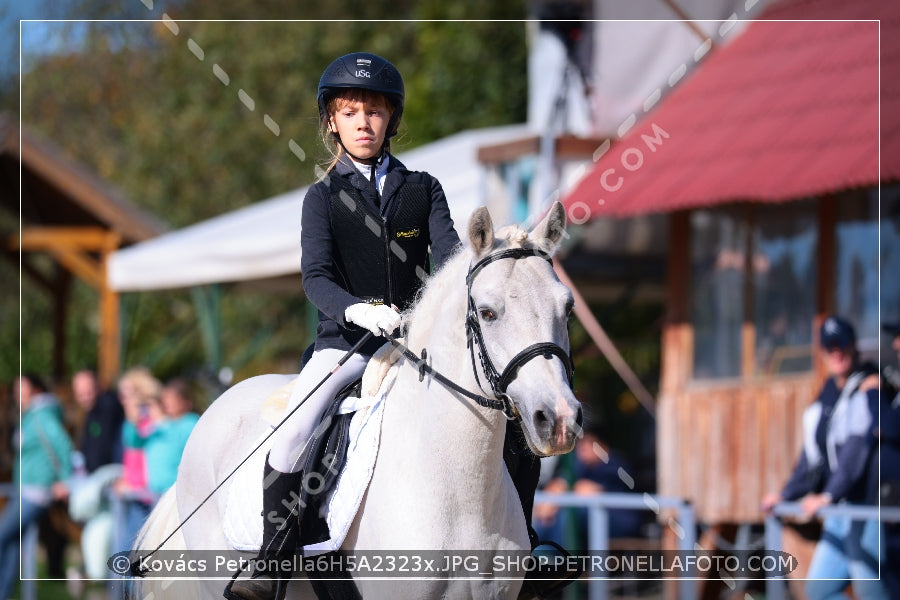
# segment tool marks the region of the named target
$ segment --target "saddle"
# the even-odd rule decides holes
[[[304,485],[300,488],[300,545],[304,546],[324,542],[330,538],[329,530],[325,517],[326,501],[347,461],[350,438],[350,426],[353,412],[338,412],[346,398],[360,396],[362,387],[362,377],[346,386],[339,392],[323,414],[320,424],[316,427],[308,447],[307,456],[302,468]]]
[[[306,458],[302,467],[304,485],[300,491],[300,546],[308,546],[326,541],[331,537],[326,519],[327,502],[347,462],[351,438],[351,422],[355,413],[344,406],[346,399],[371,397],[377,394],[391,366],[403,355],[389,343],[381,347],[371,358],[362,377],[352,382],[339,391],[323,413],[309,443]],[[284,415],[294,385],[293,381],[274,392],[263,402],[262,417],[271,424],[276,425]],[[305,357],[312,352],[304,352]]]

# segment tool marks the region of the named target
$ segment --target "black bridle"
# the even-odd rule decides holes
[[[572,385],[574,370],[570,354],[553,342],[541,342],[530,345],[513,357],[502,372],[498,371],[488,353],[478,316],[478,311],[472,296],[472,285],[476,276],[488,265],[502,259],[522,259],[532,257],[542,258],[552,264],[552,258],[546,253],[537,249],[513,248],[490,254],[480,260],[470,267],[466,280],[467,284],[468,304],[466,319],[466,328],[473,369],[479,387],[483,388],[476,364],[475,347],[477,345],[482,370],[494,396],[504,404],[503,412],[510,419],[520,418],[517,410],[506,392],[508,386],[515,378],[520,368],[526,363],[539,355],[549,360],[556,355],[563,363],[570,388]]]

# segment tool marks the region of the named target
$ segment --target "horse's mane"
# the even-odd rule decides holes
[[[405,317],[410,322],[422,321],[431,322],[439,318],[445,319],[454,315],[447,315],[448,305],[447,300],[453,297],[453,292],[458,292],[463,289],[466,276],[473,257],[472,249],[465,243],[455,254],[448,259],[440,269],[427,278],[410,307],[406,312]],[[526,230],[517,225],[509,225],[496,231],[492,252],[501,249],[532,246]]]

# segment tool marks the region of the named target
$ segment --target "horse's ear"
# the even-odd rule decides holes
[[[549,254],[554,254],[566,234],[566,216],[564,207],[559,201],[555,201],[544,218],[532,231],[528,237],[543,250]]]
[[[474,252],[475,256],[479,256],[487,250],[489,250],[493,247],[494,241],[493,224],[487,208],[482,206],[475,210],[470,219],[468,227],[468,237]]]

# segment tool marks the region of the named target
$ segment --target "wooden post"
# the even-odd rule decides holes
[[[756,246],[754,238],[754,232],[756,221],[756,207],[749,203],[744,209],[744,220],[747,232],[745,243],[744,266],[743,309],[741,332],[741,377],[745,379],[752,379],[756,370],[756,361],[755,290],[755,260]]]
[[[682,495],[686,465],[692,464],[691,460],[684,461],[682,436],[688,434],[679,427],[679,417],[683,409],[679,404],[684,398],[682,392],[693,374],[693,329],[690,319],[690,276],[691,270],[690,211],[678,211],[669,214],[669,247],[666,270],[666,303],[662,337],[660,387],[657,423],[657,488],[661,494]],[[678,580],[668,576],[663,583],[663,597],[667,600],[675,600],[678,596]],[[678,548],[678,540],[672,528],[667,526],[663,530],[663,549],[673,550]],[[664,516],[675,516],[668,512],[664,511]]]
[[[118,248],[121,242],[121,235],[117,232],[98,227],[65,227],[31,226],[22,229],[18,236],[13,236],[7,243],[9,247],[19,248],[23,252],[47,252],[53,257],[60,267],[80,278],[97,290],[99,295],[100,330],[98,337],[98,376],[103,386],[111,386],[120,368],[120,346],[119,295],[108,287],[107,264],[110,254]],[[54,332],[56,345],[64,349],[64,330],[65,316],[57,315]],[[53,290],[58,307],[57,313],[67,311],[65,298],[60,298],[60,292],[55,285]],[[55,370],[63,370],[63,366],[55,364]]]
[[[65,377],[65,361],[67,345],[66,332],[68,317],[68,308],[72,280],[71,273],[59,265],[56,265],[56,274],[54,279],[52,292],[53,298],[53,361],[52,365],[54,381],[58,383],[63,381]]]
[[[110,230],[100,257],[100,264],[103,276],[103,282],[100,292],[99,310],[100,314],[100,327],[98,343],[98,378],[102,387],[108,389],[112,387],[121,367],[121,343],[119,294],[110,288],[108,280],[108,261],[111,253],[117,249],[121,241],[120,235]]]
[[[690,276],[691,272],[690,257],[690,213],[686,211],[678,211],[669,215],[669,251],[667,259],[667,295],[665,321],[663,327],[662,361],[660,379],[660,392],[673,393],[682,390],[693,375],[693,330],[690,320]]]

